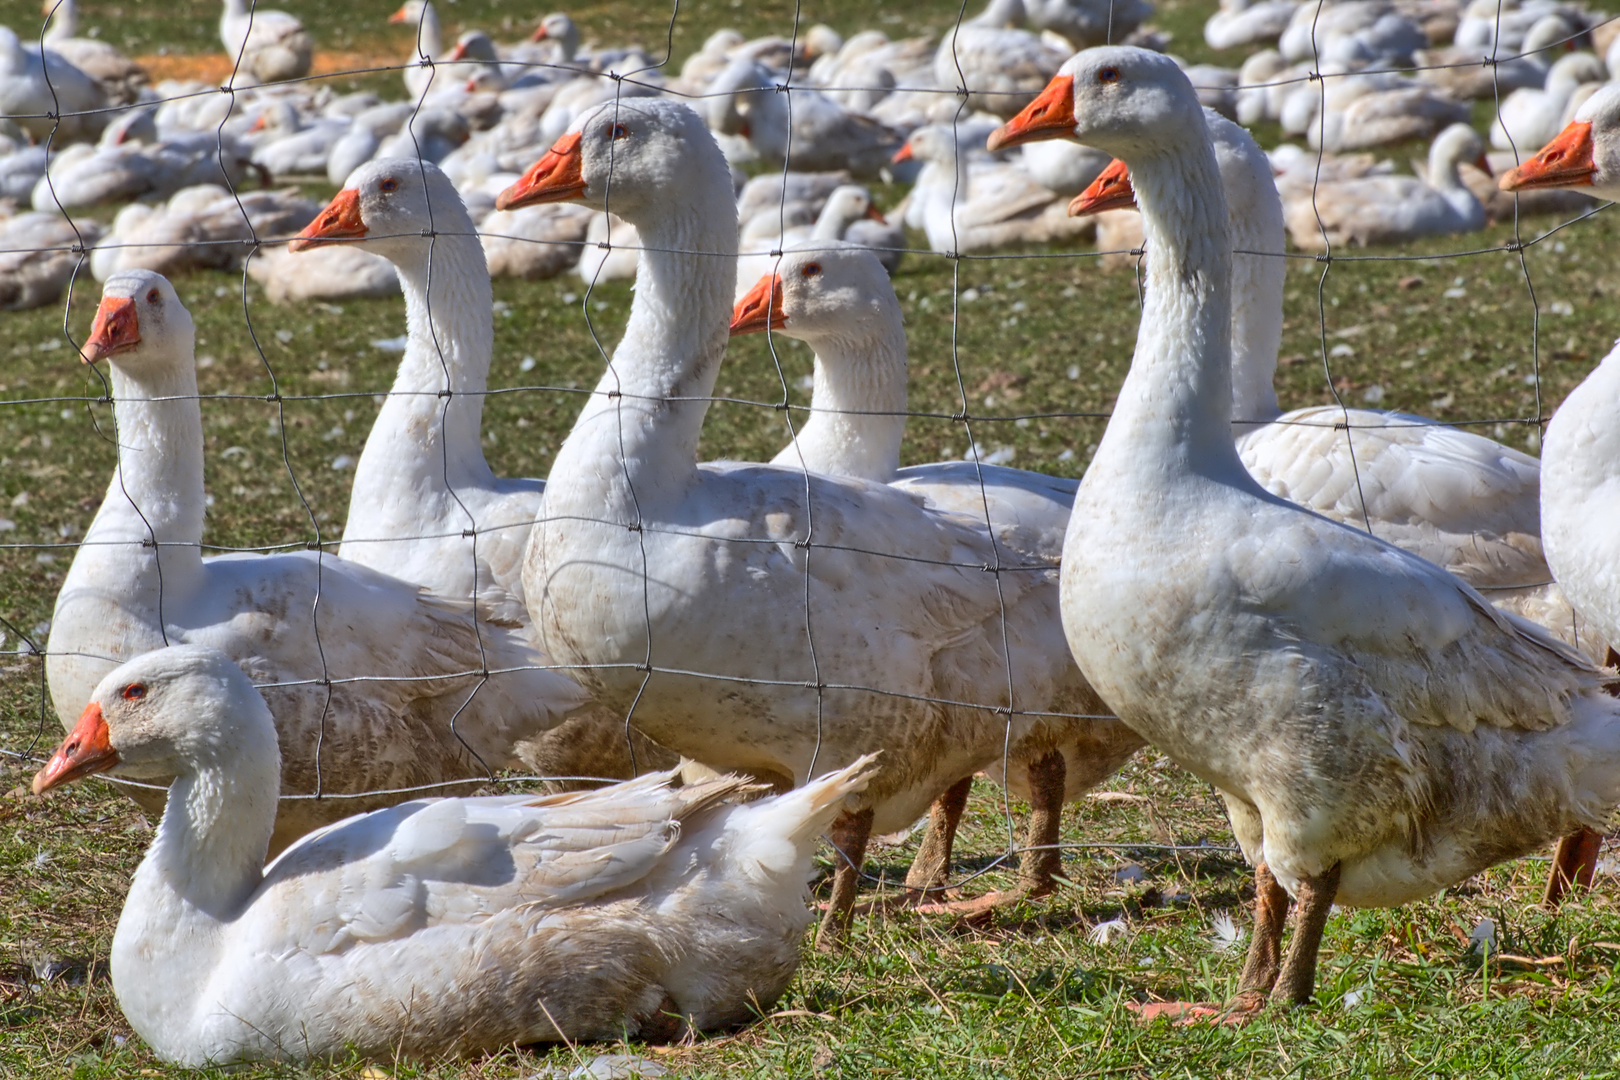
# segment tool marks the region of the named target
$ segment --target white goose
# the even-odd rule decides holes
[[[1026,19],[1023,0],[992,0],[988,7],[975,17],[952,27],[944,36],[936,52],[934,62],[934,81],[939,88],[962,93],[967,107],[1005,117],[1017,112],[1031,100],[1067,57],[1069,50],[1035,33],[1019,28]]]
[[[273,82],[304,77],[311,70],[314,48],[313,42],[300,20],[285,11],[250,6],[249,0],[224,0],[224,8],[219,25],[220,41],[235,66],[239,82],[248,84]]]
[[[897,265],[904,245],[903,227],[890,227],[882,212],[876,208],[869,191],[860,185],[841,185],[831,193],[812,223],[805,225],[791,225],[784,233],[779,226],[773,229],[769,211],[756,219],[764,228],[756,233],[745,227],[739,241],[742,250],[739,256],[737,289],[739,297],[763,275],[770,273],[781,256],[776,253],[809,241],[840,241],[847,237],[854,243],[860,234],[850,235],[856,226],[871,223],[879,228],[867,238],[877,241],[874,246],[885,249],[877,255]]]
[[[1285,209],[1289,234],[1299,247],[1312,250],[1349,245],[1365,246],[1401,242],[1423,237],[1479,231],[1487,222],[1485,207],[1459,176],[1459,163],[1482,160],[1485,146],[1476,132],[1465,124],[1455,124],[1440,133],[1431,146],[1426,177],[1379,175],[1316,183],[1314,201],[1309,189],[1298,188]]]
[[[1609,80],[1610,74],[1602,59],[1589,52],[1577,52],[1560,57],[1548,70],[1544,84],[1515,90],[1502,101],[1490,132],[1490,144],[1497,149],[1524,151],[1550,141],[1567,121],[1572,100],[1585,84],[1602,84]]]
[[[772,464],[889,484],[922,497],[929,505],[964,515],[999,531],[1010,526],[1034,536],[1043,559],[1058,560],[1077,482],[1032,472],[966,461],[899,467],[907,398],[907,346],[899,304],[883,266],[869,250],[836,241],[808,240],[781,255],[779,266],[766,272],[734,309],[731,335],[773,330],[806,342],[816,351],[811,413]],[[1052,890],[1061,858],[1057,845],[1061,806],[1111,775],[1143,744],[1139,736],[1105,714],[1101,702],[1091,698],[1079,708],[1097,719],[1045,719],[1009,749],[1006,759],[988,763],[984,771],[1033,805],[1020,868],[1020,895],[1041,895]],[[942,884],[971,774],[935,803],[929,831],[906,883],[916,889]],[[1062,653],[1066,648],[1056,621],[1043,644]],[[1029,660],[1015,656],[1015,669]],[[1028,707],[1053,708],[1037,702]]]
[[[407,344],[396,378],[356,465],[340,556],[454,598],[478,598],[501,609],[504,618],[522,624],[529,620],[523,602],[522,559],[543,486],[539,480],[495,478],[482,452],[481,423],[493,341],[492,290],[482,242],[452,184],[434,165],[410,160],[380,159],[364,166],[288,248],[293,261],[338,251],[388,260],[406,298]],[[593,705],[525,747],[525,760],[544,775],[620,778],[673,763],[666,752],[641,740],[634,755],[627,750],[624,716]]]
[[[518,743],[535,738],[583,703],[583,693],[565,677],[533,666],[545,663],[519,632],[477,618],[470,603],[430,597],[417,586],[319,552],[201,557],[204,516],[203,431],[195,374],[193,322],[168,281],[149,271],[130,271],[109,278],[84,354],[88,362],[108,358],[121,461],[56,599],[46,667],[53,703],[67,728],[106,673],[127,659],[170,643],[209,644],[227,653],[263,685],[282,738],[283,780],[288,794],[329,796],[282,801],[275,838],[276,849],[313,828],[361,810],[399,802],[400,796],[330,797],[487,776],[485,767],[519,766]],[[148,792],[136,798],[154,809]]]
[[[850,110],[815,88],[793,89],[790,97],[774,88],[779,77],[752,59],[740,58],[717,76],[707,89],[710,126],[717,132],[746,138],[759,158],[770,167],[798,170],[847,169],[858,177],[876,178],[903,141],[901,134],[877,120]]]
[[[1271,164],[1246,130],[1205,111],[1229,208],[1229,228],[1235,251],[1232,274],[1232,411],[1235,441],[1246,469],[1267,490],[1342,523],[1361,528],[1451,571],[1507,610],[1534,620],[1599,661],[1608,648],[1575,613],[1552,580],[1540,539],[1539,464],[1535,458],[1479,435],[1418,416],[1390,411],[1321,406],[1281,412],[1273,383],[1282,334],[1285,267],[1282,207],[1270,180]],[[1076,205],[1080,213],[1135,204],[1124,164],[1116,162]]]
[[[80,217],[70,220],[60,213],[33,211],[0,219],[0,310],[22,310],[54,303],[76,272],[81,272],[82,255],[74,250],[77,245],[93,246],[105,231],[100,223]]]
[[[556,457],[527,554],[524,591],[544,648],[609,704],[634,708],[634,723],[667,747],[717,769],[742,770],[788,787],[883,748],[884,768],[834,825],[834,841],[842,853],[826,924],[836,931],[850,912],[868,835],[908,826],[949,786],[995,757],[1030,724],[1029,718],[992,711],[1029,702],[1060,699],[1059,687],[1084,687],[1069,661],[1030,646],[1050,625],[1041,609],[1050,600],[1034,572],[986,574],[982,566],[1035,561],[1035,546],[1010,534],[996,547],[969,520],[925,508],[919,499],[890,487],[774,466],[696,463],[701,426],[726,344],[733,295],[737,236],[733,188],[726,160],[696,113],[677,101],[636,99],[598,109],[501,197],[503,206],[568,199],[611,208],[639,229],[644,243],[629,323],[607,371]],[[1014,655],[1050,658],[1006,671],[1007,649]]]
[[[1299,4],[1297,0],[1220,0],[1219,9],[1206,20],[1204,27],[1205,42],[1211,49],[1224,50],[1261,42],[1275,42],[1288,27]]]
[[[106,95],[98,82],[52,50],[25,49],[16,32],[0,25],[0,113],[39,141],[52,137],[58,143],[80,138],[93,138],[107,123],[106,104]]]
[[[110,44],[93,37],[78,37],[79,17],[75,0],[43,0],[42,12],[48,20],[43,40],[46,48],[62,57],[99,83],[106,94],[110,105],[133,104],[150,80],[145,70]]]
[[[1450,574],[1408,553],[1270,495],[1248,475],[1231,440],[1230,239],[1218,168],[1197,97],[1173,61],[1138,49],[1108,48],[1085,51],[1067,62],[1040,104],[1006,125],[1004,140],[1068,136],[1116,154],[1129,165],[1147,236],[1149,276],[1137,352],[1107,430],[1081,484],[1063,551],[1063,613],[1068,639],[1086,676],[1126,723],[1223,794],[1238,842],[1257,869],[1257,922],[1235,1009],[1241,1017],[1271,1000],[1296,1005],[1311,998],[1321,934],[1332,905],[1391,906],[1415,900],[1582,826],[1600,825],[1620,796],[1620,703],[1603,692],[1601,672],[1533,625],[1502,614]],[[1295,935],[1278,963],[1288,892],[1298,900]]]
[[[1016,163],[973,158],[948,125],[930,125],[914,130],[896,156],[896,161],[915,159],[925,162],[912,191],[906,220],[925,232],[930,249],[939,252],[973,252],[1083,237],[1092,227],[1091,220],[1067,216],[1065,199],[1037,182]]]
[[[866,758],[793,793],[748,803],[754,786],[734,776],[675,787],[666,773],[588,793],[418,800],[343,821],[306,837],[265,866],[280,778],[275,724],[260,693],[226,655],[194,644],[151,652],[107,674],[74,729],[32,784],[36,794],[100,771],[147,781],[173,779],[166,810],[126,897],[110,953],[113,988],[129,1022],[163,1060],[196,1067],[256,1059],[300,1061],[358,1054],[383,1060],[481,1054],[536,1041],[658,1039],[746,1023],[782,994],[798,965],[809,870],[817,836],[871,769]]]
[[[522,604],[522,556],[544,484],[537,480],[495,478],[482,452],[481,423],[493,342],[492,291],[479,235],[454,187],[435,165],[398,158],[367,162],[288,247],[295,253],[341,242],[388,259],[396,267],[406,298],[407,343],[397,376],[356,464],[341,557],[457,597],[482,596],[493,584]]]
[[[416,36],[401,76],[412,101],[421,100],[435,83],[442,87],[456,80],[459,71],[455,68],[439,73],[434,65],[423,61],[444,62],[448,60],[448,51],[444,45],[442,28],[437,11],[431,0],[407,0],[387,19],[390,24],[407,26],[414,29]]]
[[[1547,561],[1573,605],[1613,642],[1620,640],[1620,591],[1613,587],[1613,538],[1604,531],[1608,520],[1606,494],[1614,485],[1617,431],[1608,414],[1620,376],[1620,352],[1611,352],[1579,387],[1570,392],[1548,425],[1542,451],[1544,481],[1540,492]],[[1620,86],[1608,85],[1590,97],[1563,131],[1527,161],[1501,178],[1500,187],[1509,192],[1569,189],[1605,199],[1620,199]]]

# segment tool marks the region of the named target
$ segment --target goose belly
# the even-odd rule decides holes
[[[976,627],[956,628],[957,639],[924,637],[910,611],[924,600],[898,585],[895,560],[845,551],[810,549],[749,535],[748,524],[648,525],[641,530],[577,519],[548,491],[548,504],[531,536],[523,584],[542,649],[610,707],[630,713],[634,724],[664,746],[718,769],[746,771],[783,786],[796,785],[876,750],[886,751],[881,774],[857,801],[878,808],[878,830],[908,826],[943,787],[992,760],[1008,738],[1008,721],[991,710],[1004,706],[1007,680],[1000,653]],[[965,700],[935,680],[942,664],[983,697],[984,709],[945,705],[936,699]],[[1013,720],[1014,742],[1030,722]]]

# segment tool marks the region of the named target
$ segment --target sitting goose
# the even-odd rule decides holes
[[[799,964],[810,862],[818,835],[872,770],[865,758],[789,794],[748,802],[758,787],[734,776],[676,786],[667,772],[584,794],[423,799],[347,819],[306,836],[265,866],[281,782],[276,727],[262,695],[227,655],[206,646],[186,645],[153,651],[110,672],[96,688],[72,733],[32,782],[36,794],[99,772],[172,784],[163,818],[131,883],[110,952],[113,989],[130,1024],[163,1060],[195,1067],[240,1061],[469,1056],[540,1041],[663,1039],[746,1023],[779,998]]]
[[[220,40],[233,64],[238,85],[249,85],[302,78],[310,73],[314,49],[313,42],[300,20],[287,12],[250,5],[248,0],[224,0],[224,8],[219,25]]]
[[[149,84],[150,78],[145,69],[108,43],[93,37],[78,37],[79,16],[75,0],[44,0],[42,10],[48,21],[43,40],[46,48],[59,55],[100,84],[110,105],[129,105],[138,101],[142,89]]]

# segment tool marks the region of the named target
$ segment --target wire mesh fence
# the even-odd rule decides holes
[[[765,258],[777,273],[790,252],[795,109],[819,108],[831,87],[813,79],[806,47],[813,14],[796,4],[774,42],[754,43],[762,85],[709,90],[674,54],[681,20],[692,17],[678,2],[668,12],[662,42],[599,56],[595,68],[570,58],[480,57],[434,50],[420,5],[414,56],[397,64],[365,64],[248,86],[242,78],[256,5],[225,81],[217,87],[180,87],[127,104],[71,108],[49,63],[40,68],[51,107],[7,114],[19,127],[38,132],[49,164],[70,146],[65,132],[160,109],[216,118],[204,132],[240,226],[224,238],[108,239],[87,213],[58,198],[57,178],[48,166],[42,187],[72,234],[51,243],[0,248],[0,256],[57,254],[72,262],[59,311],[59,335],[30,345],[13,338],[17,352],[44,350],[54,363],[82,347],[97,299],[92,253],[214,248],[240,264],[228,287],[219,271],[193,271],[175,278],[199,312],[196,362],[210,390],[146,396],[147,403],[196,401],[204,434],[209,527],[200,536],[177,538],[122,478],[142,467],[122,431],[121,399],[99,365],[75,393],[65,375],[43,394],[32,376],[3,378],[4,443],[18,470],[9,495],[20,523],[0,518],[0,549],[14,593],[0,612],[13,712],[33,716],[33,733],[0,751],[18,763],[36,763],[84,702],[52,700],[47,665],[80,657],[109,668],[127,656],[62,643],[63,623],[52,621],[61,562],[100,545],[130,550],[149,563],[155,586],[147,645],[184,640],[196,629],[175,616],[188,603],[162,575],[188,557],[303,553],[314,563],[307,625],[314,660],[249,671],[267,692],[315,692],[308,785],[289,784],[286,800],[335,804],[560,778],[531,770],[504,770],[458,728],[492,686],[524,672],[564,672],[590,688],[621,729],[628,758],[638,763],[632,727],[672,742],[691,714],[724,701],[747,701],[765,730],[783,714],[783,728],[814,733],[762,762],[759,771],[789,783],[848,763],[828,750],[827,725],[854,727],[863,712],[890,719],[898,733],[917,716],[972,716],[1000,731],[998,762],[974,762],[1001,777],[1014,768],[1021,742],[1035,725],[1107,719],[1107,714],[1034,689],[1017,606],[1032,588],[1055,588],[1056,549],[1007,546],[1007,522],[996,518],[995,470],[1021,455],[1036,468],[1075,477],[1096,444],[1128,357],[1143,250],[1063,241],[1008,250],[963,250],[958,213],[971,199],[972,173],[952,165],[947,220],[951,242],[925,245],[902,240],[879,245],[879,254],[905,259],[894,281],[913,334],[908,407],[842,409],[849,419],[904,418],[907,460],[963,462],[975,503],[977,541],[942,556],[904,536],[843,530],[827,517],[849,512],[798,454],[796,488],[769,481],[785,525],[673,514],[647,465],[623,448],[664,412],[708,412],[704,459],[765,460],[798,438],[813,411],[805,354],[769,329],[761,347],[734,347],[713,390],[647,392],[614,354],[633,297],[601,269],[615,252],[732,265],[730,246],[662,245],[621,239],[542,238],[457,223],[467,215],[438,204],[425,167],[426,227],[393,238],[423,244],[424,271],[403,348],[429,364],[421,387],[356,380],[344,359],[363,355],[374,379],[399,344],[371,347],[374,329],[390,323],[398,333],[394,301],[344,300],[276,308],[250,273],[259,260],[305,227],[283,221],[272,229],[248,204],[260,179],[233,160],[243,122],[336,84],[406,75],[416,86],[400,126],[408,159],[433,163],[436,133],[421,120],[451,108],[439,94],[461,86],[457,100],[472,104],[481,78],[548,86],[567,81],[582,102],[573,123],[596,107],[616,126],[656,95],[681,101],[713,120],[717,103],[778,101],[786,115],[786,145],[746,166],[753,175],[777,174],[776,236],[740,253]],[[1269,423],[1323,427],[1342,437],[1358,492],[1357,430],[1441,425],[1484,431],[1531,448],[1568,382],[1568,368],[1549,387],[1543,344],[1548,307],[1537,293],[1543,275],[1565,288],[1582,280],[1551,249],[1606,225],[1606,206],[1532,220],[1515,209],[1484,241],[1466,236],[1350,253],[1332,240],[1318,201],[1327,150],[1314,157],[1308,202],[1321,232],[1320,251],[1238,249],[1240,256],[1287,260],[1287,345],[1279,380],[1286,391],[1333,405],[1336,414],[1286,415]],[[468,584],[457,597],[486,607],[457,609],[472,638],[466,660],[423,671],[336,669],[328,662],[348,631],[329,592],[340,545],[365,564],[388,570],[391,547],[441,542],[466,566],[453,572]],[[542,600],[529,595],[522,615],[524,580],[492,569],[491,553],[536,528],[615,530],[630,538],[633,612],[602,617],[617,628],[639,621],[639,634],[575,654],[510,663],[510,622],[534,618]],[[853,634],[834,629],[845,594],[833,579],[853,567],[874,580],[915,581],[915,602],[925,603],[944,575],[987,580],[990,611],[971,625],[992,660],[955,684],[973,693],[848,676],[884,665],[852,662]],[[353,787],[325,754],[347,698],[415,684],[450,699],[442,719],[461,747],[461,760],[446,776],[421,783]],[[330,449],[355,446],[384,403],[417,401],[435,429],[418,433],[437,456],[442,510],[418,514],[419,528],[360,536],[344,502],[356,456]],[[460,313],[462,321],[490,319],[495,385],[463,372],[469,345],[444,337],[458,322],[435,305],[461,282],[451,249],[472,239],[601,254],[577,284],[504,283],[489,309]],[[501,473],[541,477],[580,408],[594,409],[618,436],[616,503],[598,514],[559,508],[534,487],[528,514],[501,517],[486,511],[488,485],[451,450],[482,459],[487,454]],[[708,649],[686,649],[652,593],[665,585],[659,552],[710,550],[694,559],[768,565],[757,590],[731,594],[706,613],[716,640],[727,640],[726,618],[761,603],[771,609],[737,625],[774,627],[773,640],[733,641],[735,663],[692,666],[681,657],[714,658]],[[1493,295],[1488,326],[1429,324],[1404,375],[1359,355],[1354,341],[1372,343],[1396,316],[1376,309],[1429,284],[1390,276],[1406,268],[1490,267],[1474,274],[1498,293],[1511,276],[1513,295]],[[1324,62],[1313,23],[1306,71],[1245,83],[1244,90],[1312,88],[1324,134],[1331,87],[1354,80],[1479,67],[1490,71],[1589,41],[1616,17],[1595,17],[1535,52],[1504,46],[1500,3],[1491,42],[1476,59],[1355,68]],[[946,103],[936,118],[965,155],[975,137],[975,107],[1006,115],[1033,95],[977,87],[958,55],[928,65],[956,79],[838,84],[839,93],[906,96]],[[1514,341],[1492,340],[1512,395],[1471,382],[1433,354],[1471,335],[1516,327]],[[76,522],[97,503],[96,493],[110,461],[121,467],[109,502],[122,498],[145,535],[86,540]],[[506,148],[495,174],[520,172],[547,154],[555,135],[541,123]],[[1388,397],[1444,403],[1442,420],[1400,414],[1369,420],[1349,395],[1377,407]],[[1004,796],[1005,848],[977,876],[1026,851]],[[1095,273],[1094,261],[1113,256],[1137,263],[1135,283]],[[948,43],[971,24],[966,4],[937,27]],[[40,466],[55,441],[74,448],[70,466]],[[1573,335],[1556,351],[1561,363],[1591,359]],[[291,371],[305,342],[319,350],[318,367]],[[906,185],[887,174],[879,194],[897,202]],[[712,747],[723,766],[743,763],[736,746]],[[1472,413],[1456,407],[1455,393],[1495,405]],[[766,365],[732,375],[743,351]],[[880,626],[870,638],[872,651],[894,646]],[[701,735],[674,749],[703,758]],[[791,567],[793,603],[783,602],[782,574]],[[302,183],[324,200],[338,185]],[[562,343],[565,357],[547,356],[545,338]],[[491,406],[497,422],[477,429],[480,412]],[[897,733],[887,744],[897,756],[910,746]],[[1534,579],[1497,587],[1518,590],[1548,584]],[[1107,3],[1102,41],[1116,36]],[[1229,84],[1198,86],[1214,96],[1235,89]],[[605,211],[616,206],[610,166]],[[1361,496],[1361,525],[1377,533]],[[699,318],[696,311],[672,311],[675,320]]]

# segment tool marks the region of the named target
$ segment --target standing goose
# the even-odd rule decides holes
[[[226,52],[236,67],[237,78],[246,83],[264,83],[302,78],[310,73],[314,49],[313,42],[299,19],[284,11],[260,8],[246,0],[224,0],[224,8],[219,25],[220,39]]]
[[[272,842],[276,850],[305,832],[356,812],[399,802],[395,789],[487,776],[487,768],[521,767],[519,745],[537,737],[585,702],[573,682],[549,670],[521,633],[475,615],[472,603],[429,596],[417,585],[318,552],[201,556],[204,519],[203,428],[195,373],[193,321],[168,281],[154,272],[135,270],[110,276],[83,355],[87,362],[109,361],[119,465],[56,599],[46,665],[52,700],[68,728],[107,672],[134,656],[174,643],[208,644],[225,652],[262,685],[282,740],[282,779],[291,798],[282,801]],[[135,798],[151,811],[162,804],[138,789]]]
[[[454,186],[435,165],[415,160],[385,158],[366,163],[288,247],[296,253],[339,242],[382,256],[395,265],[406,297],[407,345],[396,378],[356,465],[341,557],[428,586],[447,596],[471,596],[493,584],[522,602],[522,555],[543,487],[541,480],[495,478],[482,451],[481,424],[493,344],[492,290],[480,238]]]
[[[731,335],[773,330],[806,342],[816,351],[811,414],[772,464],[889,484],[922,497],[928,504],[972,518],[996,531],[1013,527],[1035,536],[1041,558],[1058,561],[1077,482],[1027,471],[966,461],[899,467],[906,408],[907,345],[898,301],[882,265],[871,251],[835,241],[808,241],[783,254],[775,271],[764,274],[734,309]],[[1021,859],[1019,897],[1050,893],[1059,867],[1058,831],[1063,801],[1076,798],[1116,771],[1143,743],[1136,734],[1112,718],[1088,688],[1062,700],[1029,703],[1034,709],[1085,713],[1086,718],[1047,717],[982,769],[1032,805],[1030,828]],[[929,830],[906,882],[916,890],[942,884],[970,780],[970,774],[934,805]],[[1049,635],[1028,645],[1067,653],[1054,605]],[[971,903],[978,908],[1002,899],[993,895]]]
[[[1547,426],[1542,445],[1542,528],[1547,560],[1558,583],[1577,610],[1613,642],[1620,641],[1620,589],[1614,585],[1615,542],[1605,509],[1611,505],[1620,455],[1620,433],[1610,418],[1616,393],[1620,391],[1620,350],[1612,351],[1562,403]],[[1500,189],[1511,192],[1569,189],[1606,199],[1620,198],[1620,86],[1608,85],[1589,97],[1562,132],[1527,161],[1500,178]],[[1571,857],[1567,879],[1589,885],[1599,850],[1600,835],[1594,831]]]
[[[1456,574],[1504,609],[1531,618],[1598,660],[1607,649],[1575,615],[1553,581],[1540,542],[1540,465],[1535,458],[1490,439],[1419,416],[1382,410],[1319,406],[1281,412],[1273,385],[1283,328],[1284,258],[1283,213],[1266,156],[1245,129],[1205,110],[1226,195],[1234,250],[1232,277],[1232,412],[1235,443],[1246,469],[1267,490],[1335,520],[1370,532]],[[1073,212],[1090,213],[1136,205],[1124,163],[1117,162],[1074,204]]]
[[[605,374],[556,456],[526,557],[525,596],[543,647],[606,701],[629,710],[637,726],[668,747],[716,769],[742,771],[790,788],[881,748],[886,756],[864,795],[850,800],[833,831],[841,855],[824,929],[837,933],[852,907],[866,840],[914,822],[942,792],[1023,735],[1027,705],[1084,686],[1071,661],[1028,644],[1048,632],[1046,570],[986,573],[984,567],[1027,566],[1040,559],[1035,545],[1010,530],[995,546],[973,523],[889,486],[768,465],[697,463],[699,436],[729,334],[738,226],[726,159],[696,113],[674,100],[636,98],[594,110],[499,199],[502,207],[572,199],[615,212],[637,227],[644,242],[629,323]],[[1007,656],[1043,658],[1008,670]]]
[[[1066,136],[1115,154],[1129,165],[1149,247],[1146,304],[1131,372],[1079,492],[1063,550],[1063,616],[1069,643],[1086,677],[1126,724],[1223,794],[1237,839],[1257,872],[1256,926],[1233,1012],[1246,1017],[1270,999],[1288,1006],[1311,999],[1321,935],[1332,905],[1392,906],[1418,899],[1583,826],[1599,826],[1620,796],[1620,704],[1603,692],[1601,672],[1532,624],[1500,613],[1455,577],[1413,555],[1278,498],[1261,488],[1244,469],[1231,434],[1230,237],[1216,158],[1194,90],[1169,58],[1128,47],[1078,53],[1030,108],[1003,127],[992,144]],[[1284,956],[1280,941],[1289,893],[1297,899],[1295,932]]]
[[[407,345],[396,377],[356,464],[340,557],[456,598],[477,598],[502,607],[507,618],[526,624],[521,563],[544,484],[537,480],[496,478],[483,455],[481,426],[493,341],[492,291],[481,240],[454,186],[434,164],[392,157],[367,163],[288,247],[297,254],[336,244],[385,257],[395,268],[406,299]],[[661,751],[641,741],[634,756],[626,750],[624,717],[595,707],[544,737],[530,756],[546,774],[624,778],[653,763],[671,764]]]
[[[164,814],[127,895],[109,956],[114,990],[131,1025],[164,1060],[197,1067],[258,1059],[301,1061],[357,1054],[382,1061],[486,1053],[538,1041],[657,1039],[745,1023],[779,998],[799,964],[799,942],[811,916],[803,902],[817,835],[871,770],[865,759],[790,794],[748,803],[754,785],[732,776],[675,786],[667,773],[584,794],[425,799],[347,819],[303,838],[265,867],[280,780],[276,728],[262,696],[225,654],[193,645],[157,650],[113,670],[97,687],[72,733],[32,782],[36,794],[97,772],[172,784]]]

